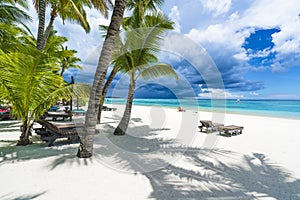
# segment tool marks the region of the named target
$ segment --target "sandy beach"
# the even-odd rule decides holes
[[[119,105],[116,111],[105,111],[102,115],[102,123],[96,127],[101,131],[95,136],[94,155],[91,159],[78,159],[76,155],[78,144],[70,144],[63,140],[56,141],[50,148],[35,135],[31,138],[35,144],[22,147],[14,145],[20,134],[19,129],[20,122],[14,121],[0,121],[0,199],[126,199],[130,200],[135,199],[300,199],[300,170],[299,149],[300,139],[299,133],[300,127],[299,120],[224,113],[217,113],[188,110],[179,113],[176,108],[133,106],[132,115],[126,136],[113,136],[112,134],[123,113],[124,106]],[[228,125],[238,125],[244,127],[243,134],[230,137],[221,136],[218,132],[204,133],[199,131],[199,120],[211,120]]]

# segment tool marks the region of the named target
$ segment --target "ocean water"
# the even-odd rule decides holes
[[[275,117],[295,119],[300,119],[300,100],[243,100],[243,99],[239,101],[235,100],[215,100],[207,99],[193,100],[171,99],[134,99],[133,105],[154,106],[159,106],[175,108],[179,106],[183,107],[185,109],[198,110],[211,111],[242,114],[262,116]],[[105,103],[114,104],[125,104],[127,99],[116,98],[107,98]]]

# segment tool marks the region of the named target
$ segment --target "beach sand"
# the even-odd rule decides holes
[[[113,132],[123,114],[124,106],[116,105],[117,111],[104,111],[102,115],[102,122],[97,127],[100,133],[95,136],[94,155],[91,159],[78,159],[76,156],[78,144],[69,144],[62,140],[55,142],[53,147],[49,147],[39,140],[37,136],[33,136],[34,145],[22,147],[16,147],[15,143],[19,136],[19,122],[11,121],[0,121],[0,199],[129,199],[255,199],[300,199],[300,160],[298,159],[300,139],[299,131],[300,125],[299,120],[234,114],[229,114],[188,110],[179,113],[176,108],[133,106],[132,115],[126,136],[112,136]],[[230,137],[221,136],[218,132],[208,133],[199,132],[199,120],[211,120],[228,125],[238,125],[244,127],[243,134]]]

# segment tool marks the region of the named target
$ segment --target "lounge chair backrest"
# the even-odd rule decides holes
[[[207,128],[212,127],[213,127],[213,125],[211,121],[200,121],[203,126]]]

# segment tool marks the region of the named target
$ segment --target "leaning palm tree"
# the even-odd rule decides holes
[[[160,52],[159,44],[162,39],[162,35],[167,29],[158,28],[154,27],[149,27],[151,28],[136,29],[127,34],[128,45],[126,51],[113,62],[117,65],[121,66],[122,70],[129,75],[130,79],[129,88],[125,110],[122,118],[119,124],[115,130],[113,135],[124,135],[128,127],[129,121],[130,119],[133,100],[136,85],[136,81],[141,78],[147,80],[156,78],[162,76],[169,76],[174,77],[177,79],[179,78],[173,68],[169,65],[165,63],[159,63],[156,54]]]
[[[57,58],[53,57],[41,52],[34,47],[27,45],[22,51],[6,53],[0,50],[0,98],[6,100],[11,103],[13,108],[12,111],[13,116],[22,120],[21,135],[17,145],[26,145],[32,143],[29,139],[30,131],[33,120],[41,116],[44,110],[49,108],[58,98],[70,98],[75,91],[77,95],[81,95],[82,87],[75,87],[72,85],[68,85],[59,74],[54,72],[58,71]]]
[[[78,157],[83,158],[91,157],[93,154],[93,142],[95,133],[96,125],[96,115],[99,104],[100,98],[102,92],[106,74],[108,69],[114,47],[115,40],[119,32],[125,9],[126,4],[127,0],[115,0],[115,4],[110,23],[105,40],[104,41],[98,64],[94,78],[94,80],[90,95],[88,107],[85,122],[84,130],[81,134],[81,140],[77,155]]]
[[[173,29],[173,22],[168,19],[165,15],[160,12],[156,12],[155,14],[154,12],[149,15],[145,16],[142,22],[145,28],[146,27],[153,27],[160,28],[163,30],[169,30]],[[104,101],[104,97],[105,98],[109,88],[114,78],[117,73],[122,71],[122,67],[118,65],[114,64],[112,70],[105,83],[100,101],[97,118],[97,123],[100,124],[101,118],[102,109]],[[120,55],[125,51],[126,51],[126,43],[124,46],[122,43],[122,38],[119,37],[113,54],[113,58],[117,58]],[[132,29],[132,24],[126,24],[127,20],[128,19],[126,19],[122,21],[124,22],[122,26],[126,29]],[[104,26],[101,26],[102,30],[106,30]]]
[[[130,15],[132,16],[126,17],[122,20],[122,26],[124,30],[130,30],[138,28],[140,28],[144,21],[144,19],[147,19],[146,15],[147,15],[149,19],[149,16],[155,16],[155,14],[159,9],[159,7],[163,4],[164,0],[146,0],[148,1],[140,0],[128,0],[127,3],[126,8],[134,14]],[[101,118],[102,106],[103,108],[104,99],[109,88],[114,78],[117,73],[121,68],[118,66],[113,66],[113,69],[110,74],[104,86],[103,91],[100,98],[100,102],[97,115],[97,123],[100,124]],[[99,26],[101,30],[107,30],[107,27],[103,26]],[[151,26],[156,26],[157,24],[153,25]],[[169,27],[165,27],[163,28],[167,28]],[[116,50],[118,51],[117,47]],[[156,22],[159,23],[161,22]]]

